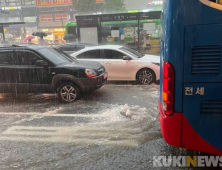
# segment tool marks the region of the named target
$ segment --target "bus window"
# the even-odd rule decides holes
[[[199,1],[206,5],[213,8],[220,10],[222,10],[222,0],[201,0]]]
[[[222,5],[222,0],[208,0],[208,1],[216,3]]]
[[[76,27],[75,26],[71,26],[67,28],[67,32],[68,34],[72,34],[76,36],[77,38],[76,34],[77,35]]]

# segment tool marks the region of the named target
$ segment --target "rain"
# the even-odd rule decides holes
[[[216,0],[116,0],[64,0],[58,1],[44,0],[0,0],[0,154],[0,170],[43,170],[50,169],[73,170],[133,170],[162,169],[166,170],[221,169],[222,160],[221,113],[222,113],[220,92],[221,82],[221,40],[220,35],[222,16],[222,0]]]

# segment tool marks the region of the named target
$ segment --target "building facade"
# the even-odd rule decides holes
[[[66,23],[70,21],[75,19],[75,13],[73,10],[72,0],[0,0],[0,22],[26,22],[22,25],[12,25],[9,27],[5,28],[6,32],[13,35],[14,40],[17,39],[21,41],[28,35],[30,35],[37,30],[46,32],[49,36],[47,38],[52,41],[56,40],[61,41],[62,37],[63,37],[65,32],[64,28]]]
[[[15,39],[23,39],[26,35],[30,35],[33,32],[37,30],[37,17],[36,19],[37,13],[36,8],[36,4],[35,0],[0,0],[0,22],[17,22],[21,21],[27,23],[23,25],[12,25],[8,27],[5,28],[5,29],[7,33],[12,34]]]
[[[61,42],[62,38],[65,33],[64,29],[67,22],[75,20],[76,12],[73,8],[72,0],[0,0],[0,22],[16,22],[21,21],[27,23],[23,25],[16,25],[6,28],[7,33],[12,34],[16,38],[22,40],[25,36],[30,35],[35,31],[39,30],[48,33],[49,36],[47,38],[51,41],[57,41]],[[126,12],[145,12],[155,10],[162,10],[163,0],[124,0],[126,5]],[[104,3],[104,0],[92,0],[96,3],[100,4]]]
[[[63,37],[65,33],[65,27],[66,23],[73,19],[75,14],[74,13],[73,9],[72,0],[37,0],[36,3],[37,8],[38,30],[41,31],[45,32],[49,35],[47,37],[49,41],[56,41],[61,42]]]

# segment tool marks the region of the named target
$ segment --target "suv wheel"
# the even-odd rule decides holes
[[[137,81],[139,84],[148,85],[149,85],[155,82],[156,81],[156,77],[154,72],[150,69],[144,69],[140,70],[137,74]]]
[[[78,87],[78,86],[75,85],[71,83],[65,83],[61,85],[58,90],[58,97],[61,102],[66,103],[70,103],[76,101],[80,96],[80,91]]]

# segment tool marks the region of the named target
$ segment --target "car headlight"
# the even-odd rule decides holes
[[[85,69],[85,74],[86,72],[87,77],[96,77],[97,75],[97,74],[94,70],[90,69]]]
[[[160,63],[158,63],[152,62],[152,64],[159,66],[160,66]]]

